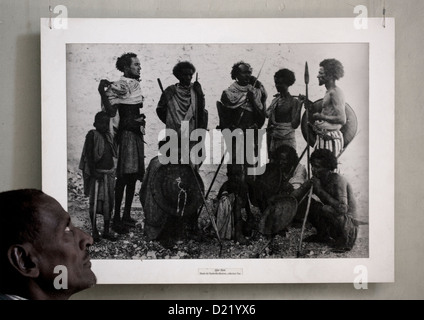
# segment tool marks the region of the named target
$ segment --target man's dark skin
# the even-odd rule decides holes
[[[310,211],[310,221],[317,230],[317,234],[312,235],[305,239],[305,242],[309,242],[332,243],[336,252],[350,250],[353,245],[356,238],[355,230],[352,224],[356,225],[356,200],[350,183],[341,175],[333,171],[337,166],[333,169],[328,167],[328,160],[313,158],[314,154],[311,155],[312,178],[304,183],[301,187],[292,193],[298,200],[302,198],[305,193],[313,186],[313,193],[319,198],[320,202],[312,201]],[[322,149],[315,151],[330,152],[329,150]],[[351,225],[346,227],[349,222]],[[347,238],[347,235],[352,238]]]
[[[91,265],[88,248],[94,243],[91,236],[72,224],[70,216],[55,199],[37,190],[16,190],[0,194],[0,203],[2,210],[2,215],[1,226],[3,235],[9,233],[7,240],[3,239],[1,244],[2,250],[1,264],[2,273],[0,281],[1,285],[0,291],[2,294],[15,295],[28,300],[68,300],[73,294],[94,286],[97,282],[96,276],[91,269]],[[25,235],[30,228],[38,230],[31,236],[19,236],[23,239],[16,238],[15,234],[20,229],[21,234]],[[55,280],[58,276],[62,276],[62,284],[67,286],[58,287]],[[19,223],[14,222],[14,226],[6,226],[12,219],[18,219]],[[23,211],[31,205],[31,217]],[[61,274],[54,270],[58,265],[62,268]],[[15,212],[14,217],[6,218],[11,212]],[[6,248],[3,241],[11,242]],[[16,203],[19,196],[23,202]],[[25,232],[22,225],[27,224]],[[66,267],[66,273],[62,271]]]
[[[227,127],[232,130],[237,129],[257,129],[262,126],[266,115],[263,105],[266,98],[262,96],[260,101],[255,98],[255,90],[258,90],[261,85],[252,75],[252,71],[249,65],[242,63],[238,66],[235,78],[238,85],[244,87],[248,86],[246,99],[253,109],[253,111],[247,111],[241,108],[231,109],[224,119]],[[253,225],[253,220],[248,199],[247,172],[247,168],[245,164],[237,164],[235,159],[236,149],[233,143],[233,160],[232,164],[227,166],[227,174],[229,178],[229,185],[233,186],[235,195],[234,208],[235,230],[235,240],[241,244],[246,244],[247,240],[244,234],[249,234]],[[222,105],[232,105],[224,91],[221,98]],[[247,223],[243,223],[241,208],[245,208],[248,215],[248,219]]]
[[[115,189],[115,210],[112,228],[117,232],[121,234],[129,232],[128,226],[134,226],[135,222],[130,216],[131,208],[135,192],[136,183],[141,177],[137,174],[124,174],[117,177]],[[116,113],[117,108],[121,118],[120,123],[120,127],[126,126],[125,127],[130,130],[139,131],[145,124],[144,118],[140,113],[139,109],[144,105],[141,103],[137,105],[122,105],[112,106],[107,97],[105,89],[112,83],[104,79],[102,79],[99,84],[98,90],[101,96],[104,105],[107,112],[113,117]],[[131,57],[131,64],[124,67],[124,77],[139,80],[141,68],[139,59],[135,57]],[[120,211],[124,193],[125,191],[125,206],[122,221],[120,215]],[[125,117],[124,110],[132,112]]]
[[[100,173],[96,170],[96,166],[94,162],[94,157],[93,153],[94,147],[94,139],[92,135],[91,136],[87,141],[87,160],[90,171],[93,177],[94,176],[96,180],[100,180],[104,178],[104,174]],[[104,112],[101,117],[96,117],[95,121],[93,125],[99,133],[100,133],[104,136],[109,133],[109,127],[110,117]],[[103,238],[113,241],[118,240],[110,232],[110,219],[105,218],[104,223],[104,229]],[[90,219],[92,224],[94,241],[96,242],[100,241],[100,236],[95,221],[93,212],[94,208],[92,206],[90,209]],[[98,165],[101,167],[109,169],[114,167],[113,159],[108,157],[100,159]],[[92,134],[92,132],[88,133]],[[105,216],[109,216],[108,214]]]

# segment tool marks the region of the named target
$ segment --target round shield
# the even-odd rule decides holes
[[[340,131],[342,132],[344,140],[344,148],[352,141],[355,136],[357,132],[358,124],[357,118],[355,113],[351,106],[347,103],[345,104],[346,116],[346,123],[342,127]],[[315,144],[316,136],[311,127],[307,128],[306,112],[304,112],[301,122],[301,129],[303,137],[307,142],[307,130],[309,133],[309,144],[312,148]],[[320,112],[322,109],[322,105],[323,99],[319,99],[313,103],[312,108],[309,114],[311,115],[316,112]]]
[[[204,184],[199,174],[188,165],[174,164],[168,164],[166,165],[162,165],[153,173],[151,187],[153,188],[152,192],[153,198],[159,207],[168,214],[178,216],[188,216],[196,213],[203,201],[202,195],[204,191]]]
[[[265,235],[274,235],[288,227],[291,222],[296,214],[298,205],[296,198],[292,196],[278,196],[271,201],[265,211],[259,223],[259,232]]]

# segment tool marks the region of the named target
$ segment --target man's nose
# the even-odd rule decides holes
[[[89,246],[93,245],[94,241],[91,235],[78,228],[76,228],[80,237],[79,241],[79,245],[81,250],[86,250],[87,246]]]

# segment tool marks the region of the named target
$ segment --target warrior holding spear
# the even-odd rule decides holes
[[[207,112],[205,109],[205,100],[203,91],[201,86],[197,79],[193,84],[191,81],[196,69],[192,63],[187,61],[177,62],[173,69],[173,74],[179,81],[178,83],[168,86],[162,93],[156,109],[157,114],[160,120],[166,125],[166,129],[170,129],[175,130],[181,140],[182,121],[188,122],[189,135],[193,130],[200,128],[207,129]],[[183,147],[180,140],[179,145],[174,147]],[[198,142],[191,142],[192,146]],[[189,150],[182,150],[182,152],[189,152]],[[158,81],[161,87],[160,79]]]
[[[305,193],[309,191],[309,195],[300,238],[298,257],[301,256],[303,235],[306,221],[310,214],[310,221],[318,233],[309,237],[304,242],[319,242],[332,244],[337,252],[350,251],[356,240],[358,223],[356,219],[356,200],[351,186],[345,178],[338,173],[334,172],[337,168],[337,162],[347,146],[356,135],[356,120],[353,112],[350,125],[355,132],[355,136],[346,138],[340,130],[347,122],[346,109],[347,105],[342,90],[336,86],[335,81],[344,75],[343,65],[337,59],[326,59],[321,62],[319,73],[317,77],[320,85],[325,85],[327,91],[322,101],[321,111],[316,110],[317,102],[310,106],[310,102],[304,105],[308,109],[305,113],[308,156],[308,180],[298,189],[291,194],[299,200],[305,198]],[[316,135],[315,150],[309,157],[310,136],[309,131],[310,127],[309,116],[314,121],[311,127]],[[306,101],[308,100],[309,71],[306,63],[305,71]],[[312,199],[312,193],[319,197],[319,202]],[[314,176],[310,177],[310,165]]]
[[[231,192],[235,194],[234,207],[234,236],[236,241],[242,244],[247,242],[245,236],[249,231],[249,225],[252,224],[252,217],[251,212],[249,215],[248,190],[246,178],[247,174],[246,159],[246,147],[251,147],[253,143],[247,144],[245,134],[247,129],[251,129],[256,130],[261,128],[265,122],[267,93],[262,84],[256,78],[252,76],[252,68],[248,63],[241,61],[233,65],[231,73],[231,78],[236,81],[222,92],[221,100],[217,103],[221,129],[228,129],[232,131],[241,129],[243,136],[244,147],[241,151],[244,161],[243,163],[237,163],[237,151],[240,151],[234,143],[231,143],[231,163],[227,165],[227,170],[228,182]],[[248,214],[247,223],[247,228],[243,228],[243,223],[241,211],[244,206]],[[245,234],[243,234],[243,229],[245,229]]]
[[[188,237],[195,239],[199,239],[197,219],[197,210],[203,198],[203,183],[197,169],[193,169],[191,164],[178,163],[174,165],[161,163],[160,157],[154,157],[150,162],[146,171],[146,176],[140,190],[140,200],[146,216],[144,233],[148,239],[159,239],[166,245],[171,245],[176,239]],[[189,136],[193,130],[200,128],[207,129],[207,110],[205,110],[205,100],[202,88],[196,76],[196,81],[192,84],[192,78],[197,69],[190,61],[182,61],[175,65],[172,72],[179,82],[164,88],[160,79],[157,79],[162,93],[156,109],[158,117],[165,125],[166,129],[173,131],[178,138],[177,143],[162,141],[158,143],[160,152],[168,146],[171,146],[167,149],[177,150],[180,157],[183,153],[187,157],[193,145],[191,141],[184,141],[184,124]]]
[[[310,159],[313,176],[292,194],[298,199],[302,198],[307,191],[312,192],[319,198],[319,202],[309,197],[304,222],[309,214],[309,219],[311,223],[316,229],[317,233],[312,235],[305,239],[305,242],[310,242],[325,243],[333,246],[333,251],[338,252],[343,252],[351,250],[356,240],[358,231],[357,208],[354,192],[351,185],[346,178],[334,171],[337,169],[337,157],[330,151],[326,149],[316,149],[311,155]],[[299,247],[298,256],[301,251],[301,242]],[[301,241],[303,234],[303,227],[302,232]]]
[[[275,86],[278,91],[267,110],[267,116],[269,119],[267,128],[268,138],[268,155],[272,158],[273,153],[282,145],[288,145],[296,150],[297,146],[296,144],[295,129],[299,128],[301,117],[302,101],[291,95],[288,90],[294,84],[296,80],[294,72],[288,69],[280,69],[275,73],[274,78]]]
[[[346,123],[347,118],[346,113],[346,103],[343,91],[336,85],[336,81],[344,76],[344,69],[342,63],[335,59],[325,59],[320,64],[319,72],[317,77],[320,87],[324,85],[327,91],[326,92],[322,102],[322,107],[320,111],[310,108],[308,113],[311,115],[311,120],[313,120],[312,128],[317,137],[316,145],[316,149],[329,149],[336,157],[342,151],[345,143],[343,134],[340,130]]]

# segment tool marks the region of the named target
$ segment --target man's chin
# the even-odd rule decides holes
[[[97,278],[91,267],[91,261],[88,266],[88,269],[85,270],[85,278],[87,282],[87,287],[92,287],[96,285],[97,283]]]
[[[97,278],[95,274],[90,270],[91,271],[91,275],[89,276],[89,280],[87,284],[87,288],[91,288],[95,286],[97,283]]]
[[[90,287],[94,287],[97,283],[97,278],[95,274],[93,272],[93,276],[92,281]]]
[[[139,81],[140,81],[140,75],[130,75],[129,78]]]

